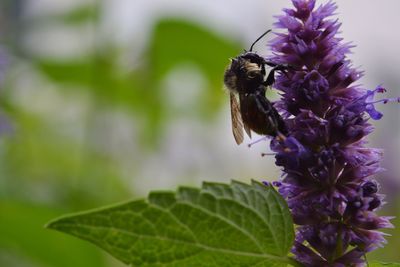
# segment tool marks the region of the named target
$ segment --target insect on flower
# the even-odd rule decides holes
[[[271,61],[268,61],[256,53],[252,51],[254,45],[263,37],[272,30],[268,30],[257,39],[251,46],[249,50],[231,60],[231,63],[225,72],[224,77],[224,83],[230,92],[230,101],[231,111],[232,129],[235,140],[238,145],[242,143],[244,138],[243,127],[251,139],[251,131],[261,135],[266,135],[274,137],[287,133],[286,127],[283,120],[271,102],[265,96],[266,89],[274,84],[276,71],[285,71],[288,67],[285,65],[277,64]],[[272,68],[266,78],[266,65]]]

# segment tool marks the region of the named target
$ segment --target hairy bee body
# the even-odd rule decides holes
[[[242,143],[244,138],[243,133],[243,127],[251,138],[251,130],[261,135],[266,135],[274,137],[280,134],[286,134],[287,132],[285,124],[282,118],[269,100],[265,96],[266,89],[274,83],[274,71],[283,71],[286,67],[266,60],[254,52],[245,52],[232,60],[230,65],[225,72],[224,79],[225,86],[230,90],[231,106],[231,113],[233,134],[238,145]],[[265,65],[271,66],[272,68],[266,79],[266,74]]]
[[[286,134],[286,130],[285,125],[283,120],[277,111],[273,106],[271,102],[265,97],[265,91],[260,90],[254,93],[244,94],[239,94],[240,111],[243,122],[249,128],[256,133],[262,135],[266,135],[275,137],[279,133]]]

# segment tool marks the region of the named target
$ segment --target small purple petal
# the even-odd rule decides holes
[[[279,187],[283,184],[279,181],[274,181],[273,180],[272,185],[276,187]]]
[[[270,182],[266,181],[262,181],[263,184],[268,187],[271,185]]]

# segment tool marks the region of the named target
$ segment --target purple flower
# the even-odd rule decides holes
[[[378,185],[374,178],[381,170],[379,163],[383,152],[379,149],[367,148],[365,138],[374,128],[368,123],[369,118],[379,120],[383,114],[375,109],[375,104],[381,102],[386,103],[397,99],[374,100],[375,95],[387,91],[380,86],[373,90],[366,90],[353,84],[362,76],[362,72],[352,67],[351,63],[346,57],[352,45],[344,43],[337,35],[340,25],[337,20],[331,18],[337,8],[333,1],[315,8],[315,0],[292,0],[295,9],[284,9],[285,14],[277,18],[276,27],[286,30],[271,41],[273,56],[269,59],[275,62],[291,66],[287,72],[278,76],[275,85],[282,95],[282,99],[275,105],[283,115],[288,129],[288,136],[275,138],[271,143],[271,148],[276,154],[276,164],[282,167],[284,174],[278,185],[280,193],[286,198],[294,220],[298,226],[296,240],[293,251],[297,260],[308,266],[365,266],[364,254],[380,246],[385,242],[383,234],[376,229],[392,227],[389,217],[380,217],[375,212],[383,204],[383,196],[378,193]]]

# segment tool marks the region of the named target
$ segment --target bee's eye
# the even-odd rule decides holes
[[[258,74],[258,71],[250,71],[248,72],[247,73],[247,77],[250,79],[256,78]]]

